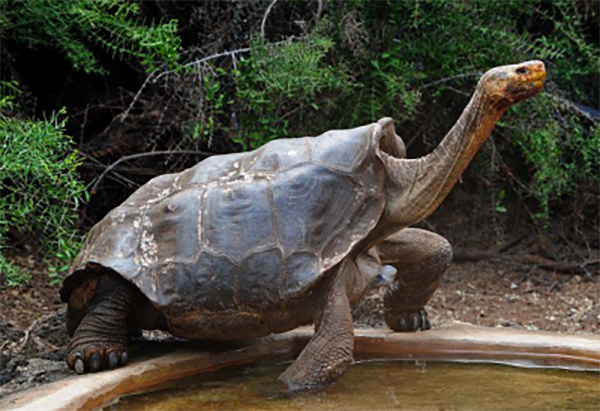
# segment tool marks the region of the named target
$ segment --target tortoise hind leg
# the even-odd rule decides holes
[[[320,318],[316,325],[316,332],[299,356],[278,379],[278,385],[281,391],[289,393],[320,388],[336,381],[351,363],[353,359],[354,338],[352,317],[346,290],[344,270],[339,269],[324,296],[325,298]]]
[[[386,324],[393,330],[399,332],[408,332],[432,328],[424,308],[436,289],[442,276],[446,271],[452,259],[452,247],[446,239],[434,233],[419,229],[411,228],[406,228],[394,234],[377,246],[377,252],[382,262],[396,267],[397,273],[384,297],[384,311]]]
[[[79,374],[87,372],[94,372],[107,368],[112,369],[126,364],[128,360],[128,326],[132,313],[132,305],[134,297],[134,290],[132,285],[119,276],[112,274],[104,274],[99,277],[94,296],[86,308],[70,342],[67,357],[67,365]]]

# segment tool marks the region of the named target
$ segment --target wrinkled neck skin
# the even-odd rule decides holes
[[[496,101],[488,97],[483,89],[479,86],[471,100],[456,123],[436,149],[424,157],[416,159],[401,159],[387,153],[384,146],[389,146],[389,139],[398,138],[391,127],[390,131],[384,129],[379,154],[387,169],[388,175],[388,184],[386,188],[387,203],[384,221],[391,231],[414,224],[426,218],[437,208],[448,194],[483,143],[489,136],[498,120],[508,107],[508,104]]]

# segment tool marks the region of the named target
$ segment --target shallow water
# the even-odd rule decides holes
[[[542,369],[528,369],[486,364],[421,363],[397,361],[360,363],[353,366],[335,385],[317,393],[308,393],[288,398],[278,393],[275,382],[277,378],[287,365],[261,366],[230,369],[214,373],[197,376],[164,385],[151,392],[122,398],[118,403],[104,409],[105,411],[158,410],[354,410],[547,410],[600,410],[600,373]]]

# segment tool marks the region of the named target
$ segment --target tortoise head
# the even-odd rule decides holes
[[[518,64],[497,67],[490,70],[483,75],[478,86],[479,88],[487,98],[502,106],[508,107],[537,94],[542,90],[546,76],[546,72],[544,63],[540,61],[534,60]]]

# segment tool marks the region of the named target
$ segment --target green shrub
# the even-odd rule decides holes
[[[522,153],[532,172],[528,194],[537,200],[540,207],[536,217],[546,221],[550,216],[550,205],[551,201],[578,189],[589,190],[591,185],[600,185],[600,176],[597,172],[600,168],[600,128],[598,123],[586,126],[581,117],[570,113],[552,116],[548,113],[561,112],[560,104],[543,94],[538,97],[538,101],[528,107],[516,110],[518,118],[514,121],[516,128],[511,131],[513,143]],[[538,120],[531,126],[531,117]]]
[[[242,59],[238,70],[234,71],[237,89],[236,99],[241,108],[241,137],[237,140],[248,148],[256,148],[275,138],[293,137],[295,133],[309,133],[319,131],[314,125],[307,124],[311,112],[330,113],[332,100],[325,98],[333,93],[338,99],[348,94],[354,86],[349,71],[343,67],[329,64],[326,58],[328,52],[335,47],[335,43],[328,37],[317,34],[300,41],[288,42],[278,45],[269,45],[259,42],[253,44],[250,56]],[[291,121],[294,125],[293,129],[287,128]]]
[[[140,10],[138,3],[133,1],[115,0],[71,0],[67,1],[45,0],[0,0],[0,21],[3,25],[2,36],[23,44],[32,49],[43,48],[55,48],[63,52],[76,69],[91,73],[106,74],[107,70],[100,61],[91,45],[97,45],[112,55],[113,59],[136,61],[148,72],[155,70],[163,63],[172,65],[176,63],[181,42],[177,34],[177,24],[174,19],[158,24],[146,24],[138,17]]]
[[[58,279],[58,273],[67,269],[74,258],[80,242],[80,236],[76,229],[78,221],[78,205],[88,198],[84,185],[76,170],[81,161],[69,137],[64,133],[66,120],[64,111],[43,120],[22,118],[15,100],[16,83],[3,81],[0,102],[0,269],[7,285],[15,285],[25,279],[1,251],[6,246],[8,229],[30,234],[38,242],[39,252],[50,257],[56,264],[50,267],[50,275]],[[73,0],[65,1],[43,0],[0,0],[1,41],[11,40],[17,45],[32,49],[52,49],[60,51],[74,68],[89,74],[105,75],[109,72],[103,60],[120,60],[149,72],[165,67],[176,67],[181,42],[177,32],[177,21],[171,20],[155,23],[140,18],[140,7],[137,2],[120,0]]]
[[[45,121],[14,118],[0,114],[0,269],[7,284],[11,286],[17,284],[24,279],[15,267],[11,265],[2,253],[2,247],[6,247],[6,235],[11,228],[19,232],[32,235],[32,238],[39,238],[40,247],[39,252],[54,258],[59,263],[51,268],[51,276],[67,269],[79,247],[81,238],[77,230],[78,215],[77,210],[81,202],[87,199],[85,187],[76,171],[80,161],[77,151],[73,149],[71,138],[64,134],[65,120],[62,112]],[[4,104],[0,109],[8,107],[6,98]]]

